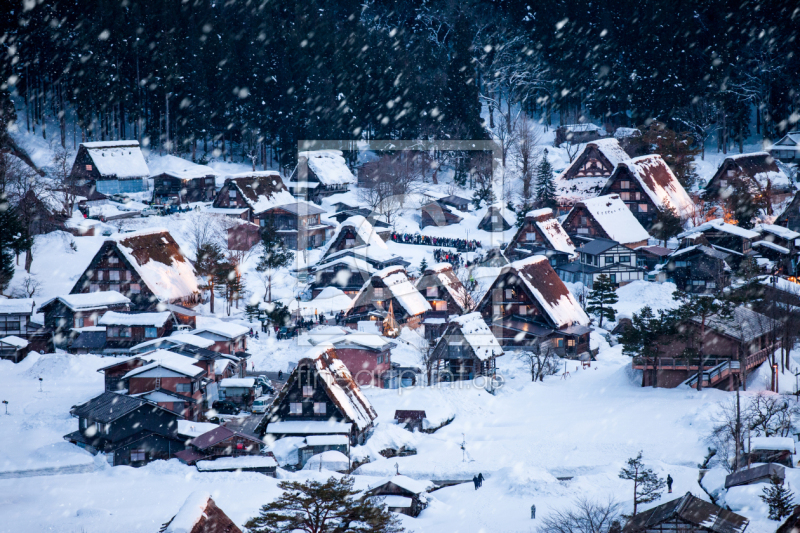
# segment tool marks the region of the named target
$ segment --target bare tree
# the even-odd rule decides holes
[[[590,500],[584,497],[578,497],[571,508],[556,510],[544,518],[541,525],[538,529],[539,533],[613,533],[621,530],[620,517],[620,505],[610,497],[604,502]]]
[[[42,284],[32,275],[28,274],[23,279],[19,286],[18,285],[12,293],[12,296],[16,298],[32,298],[37,295],[41,294]]]
[[[558,372],[558,358],[555,352],[551,341],[546,341],[531,346],[529,350],[525,350],[518,353],[516,358],[524,363],[530,372],[532,381],[543,381],[545,376],[554,375]]]
[[[541,138],[541,133],[527,117],[526,115],[522,115],[517,125],[517,140],[516,146],[517,160],[517,165],[522,183],[522,187],[521,196],[523,205],[529,206],[533,204],[534,190],[532,186],[537,157],[536,156],[536,147],[539,143]]]
[[[679,109],[675,116],[676,120],[684,124],[689,130],[694,138],[699,141],[701,150],[701,160],[704,160],[706,143],[712,135],[719,116],[719,109],[715,104],[706,98],[696,98],[691,104],[683,108]]]
[[[581,143],[574,143],[569,140],[561,144],[561,147],[565,149],[570,163],[572,163],[579,152],[581,147]]]

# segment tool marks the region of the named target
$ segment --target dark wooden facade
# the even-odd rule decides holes
[[[184,178],[165,172],[154,177],[153,203],[160,205],[179,205],[192,202],[209,202],[213,200],[216,192],[215,177],[210,175],[204,177]]]
[[[749,190],[756,195],[766,192],[766,188],[771,188],[771,193],[781,193],[788,192],[789,180],[782,172],[771,155],[765,152],[757,152],[750,154],[740,154],[736,156],[726,158],[709,181],[705,189],[705,199],[710,200],[724,200],[728,195],[727,191],[732,190],[738,184]],[[774,176],[781,175],[782,179],[770,180],[768,185],[764,178],[756,179],[760,176],[770,175]]]
[[[407,326],[414,329],[420,325],[425,313],[433,310],[422,294],[418,294],[419,299],[423,300],[419,310],[411,313],[393,293],[391,289],[386,283],[385,278],[391,275],[399,273],[407,279],[404,268],[397,267],[392,269],[385,269],[373,275],[362,288],[356,296],[352,305],[345,314],[346,324],[356,326],[358,321],[375,320],[382,320],[386,317],[391,305],[395,320],[399,326]],[[415,290],[410,281],[406,282]]]
[[[58,297],[40,307],[39,312],[44,314],[45,321],[44,325],[53,347],[64,349],[68,348],[70,344],[79,334],[72,329],[96,326],[101,316],[107,311],[125,312],[130,310],[131,301],[122,301],[116,304],[81,307],[72,307]]]
[[[702,245],[699,245],[680,250],[669,257],[663,270],[667,273],[667,281],[674,282],[679,290],[692,293],[715,294],[730,285],[731,269],[727,262],[731,255],[721,251]]]
[[[420,228],[423,229],[428,226],[435,226],[439,227],[457,224],[463,220],[460,216],[456,215],[450,211],[449,207],[438,201],[434,201],[424,205],[420,209]]]
[[[584,202],[577,202],[570,211],[562,225],[564,229],[573,239],[582,240],[587,240],[601,238],[615,240],[613,236],[598,221],[587,207]],[[648,239],[645,238],[639,241],[621,244],[633,249],[638,247],[647,245]],[[612,200],[618,199],[618,195],[612,195]]]
[[[574,252],[574,246],[568,234],[555,217],[551,209],[541,209],[528,214],[504,251],[505,256],[510,262],[536,255],[546,255],[550,261],[551,265],[555,267],[569,262],[572,258],[571,252]],[[554,245],[554,239],[563,245],[559,250]],[[543,228],[554,234],[546,234]]]
[[[693,533],[743,533],[749,524],[749,519],[698,498],[688,492],[682,497],[640,512],[631,518],[622,530],[622,533],[663,533],[670,532]]]
[[[471,310],[475,304],[470,293],[455,274],[451,265],[444,263],[440,263],[425,270],[415,283],[416,289],[425,297],[432,309],[427,316],[434,316],[444,318],[453,315],[460,315]]]
[[[472,345],[464,334],[460,323],[454,321],[449,323],[444,333],[434,347],[431,358],[437,362],[434,379],[445,382],[467,380],[471,380],[479,376],[494,376],[496,372],[496,356],[481,359],[476,353],[476,347]],[[497,343],[495,347],[503,354]]]
[[[287,190],[279,174],[275,173],[255,173],[251,176],[230,178],[226,179],[222,187],[216,196],[212,205],[216,208],[244,208],[248,209],[246,220],[254,222],[254,215],[252,207],[262,197],[268,198],[279,192]]]
[[[787,228],[793,231],[800,232],[800,192],[797,192],[789,204],[783,212],[777,218],[774,223]]]
[[[321,222],[320,215],[325,211],[313,205],[303,202],[275,207],[254,215],[254,221],[262,228],[272,219],[282,240],[287,247],[294,250],[309,250],[322,246],[333,230],[333,226]]]

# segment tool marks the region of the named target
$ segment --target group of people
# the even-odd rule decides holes
[[[434,249],[433,254],[434,258],[437,263],[444,262],[450,263],[454,267],[464,264],[463,258],[460,253],[456,252],[452,252],[444,249]]]
[[[392,232],[390,236],[391,240],[398,243],[407,244],[418,245],[437,246],[455,248],[460,251],[474,251],[482,246],[480,242],[476,240],[471,240],[452,238],[428,236],[427,235],[403,233]]]
[[[484,479],[484,478],[481,472],[479,474],[473,477],[473,482],[476,490],[481,487]]]

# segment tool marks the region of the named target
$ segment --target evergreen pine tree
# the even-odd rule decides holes
[[[670,207],[658,212],[656,220],[650,232],[655,238],[663,241],[665,247],[669,239],[679,234],[683,231],[683,225],[681,219],[673,208]]]
[[[636,457],[627,459],[627,467],[623,467],[620,472],[619,477],[625,480],[630,480],[634,481],[633,514],[634,517],[637,513],[638,504],[646,504],[660,499],[661,493],[666,484],[664,480],[659,478],[652,470],[644,465],[641,450]]]
[[[537,168],[536,183],[536,199],[540,207],[547,208],[556,209],[558,205],[556,193],[553,169],[548,157],[548,152],[545,148],[542,159]]]
[[[253,304],[247,303],[245,306],[245,316],[247,317],[248,321],[252,322],[258,320],[260,312],[259,309],[258,304]]]
[[[425,257],[423,257],[421,262],[420,265],[420,274],[422,275],[428,267],[428,265]]]
[[[224,256],[219,246],[214,243],[205,243],[196,252],[195,268],[198,274],[206,279],[205,283],[201,288],[210,292],[210,312],[214,314],[215,292],[218,271],[224,260]]]
[[[768,519],[779,521],[793,512],[794,506],[793,498],[795,494],[779,480],[773,477],[771,484],[762,489],[763,494],[759,496],[769,507]]]
[[[588,299],[587,311],[596,315],[599,317],[599,327],[602,327],[604,318],[614,322],[615,318],[615,311],[611,305],[618,302],[618,299],[614,285],[607,274],[601,274],[594,282],[593,288],[590,292]]]
[[[266,288],[265,301],[271,302],[271,292],[272,278],[276,270],[287,266],[291,263],[294,257],[294,252],[288,249],[279,235],[273,217],[269,217],[261,231],[261,236],[262,254],[256,267],[256,271],[266,274]]]
[[[516,227],[520,228],[524,224],[526,216],[529,212],[533,210],[533,206],[526,201],[520,205],[516,211]]]
[[[9,203],[4,197],[0,197],[0,293],[4,292],[13,278],[14,272],[14,255],[24,252],[30,249],[33,243],[31,239],[20,220],[15,210],[11,208]]]
[[[337,531],[353,533],[399,533],[404,531],[395,517],[383,505],[374,503],[370,498],[360,498],[360,491],[353,490],[354,478],[346,477],[339,479],[332,477],[325,482],[315,481],[281,481],[277,486],[285,492],[275,500],[261,507],[259,516],[250,519],[246,524],[247,530],[253,533],[269,533],[298,530],[320,532]]]

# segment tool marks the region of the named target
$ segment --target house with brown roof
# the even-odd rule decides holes
[[[403,266],[391,266],[374,273],[354,298],[350,307],[345,314],[346,323],[355,325],[360,321],[384,321],[392,313],[398,326],[406,325],[412,328],[416,328],[420,325],[424,315],[433,309],[430,304],[408,278]]]
[[[647,245],[650,235],[623,201],[618,194],[611,194],[581,201],[576,203],[567,216],[562,225],[564,229],[574,242],[585,242],[598,238],[610,239],[632,249]]]
[[[767,193],[785,193],[791,191],[791,181],[768,152],[757,152],[753,153],[737,154],[726,158],[709,181],[705,188],[705,198],[709,200],[723,199],[727,197],[737,184],[742,184],[754,195],[761,195]]]
[[[535,255],[545,255],[554,267],[569,262],[575,258],[575,246],[567,233],[549,207],[530,212],[526,216],[522,224],[504,251],[504,255],[510,262]]]
[[[328,343],[316,347],[300,360],[265,416],[266,433],[276,438],[291,436],[328,435],[347,435],[352,445],[363,444],[367,433],[377,417],[377,413],[361,390],[345,364],[337,357],[335,348]]]
[[[282,180],[279,173],[274,171],[257,171],[228,176],[213,202],[211,211],[241,218],[253,223],[256,214],[260,214],[270,208],[280,205],[296,203],[296,199],[289,193]]]
[[[242,533],[241,529],[218,507],[207,491],[197,491],[190,494],[177,513],[169,521],[162,525],[158,533]]]
[[[606,138],[592,141],[587,143],[571,163],[557,176],[555,181],[557,194],[559,202],[559,215],[565,214],[576,202],[597,196],[619,163],[626,160],[630,157],[620,144],[619,140],[614,138]]]
[[[600,195],[617,194],[643,226],[649,230],[655,222],[659,212],[672,209],[676,215],[685,220],[695,211],[694,203],[664,160],[658,155],[654,154],[635,158],[620,162],[602,189]]]
[[[186,464],[194,464],[199,461],[228,457],[259,456],[264,446],[264,442],[255,435],[224,426],[220,426],[189,441],[185,450],[174,455]]]
[[[589,318],[544,256],[531,256],[505,266],[476,308],[501,346],[508,347],[532,346],[551,340],[557,355],[574,358],[589,350]]]
[[[111,194],[131,192],[140,192],[146,190],[146,179],[151,175],[137,140],[118,140],[114,141],[84,142],[80,144],[69,178],[81,195],[85,196],[91,200],[97,198],[99,192],[101,198]]]
[[[457,277],[450,263],[438,263],[427,268],[415,282],[415,287],[425,298],[429,303],[432,309],[426,316],[439,316],[443,318],[453,315],[460,315],[472,309],[475,304],[469,291]]]
[[[681,531],[687,533],[743,533],[749,524],[749,519],[696,497],[688,491],[684,496],[640,512],[632,517],[622,529],[622,533],[661,533],[666,530],[673,531]]]
[[[318,202],[321,198],[348,191],[349,187],[357,182],[356,178],[349,169],[341,151],[337,150],[318,150],[314,151],[303,151],[298,154],[298,163],[288,181],[288,185],[294,194]]]
[[[464,219],[451,211],[450,207],[437,200],[428,203],[420,207],[420,229],[430,226],[434,226],[441,227],[460,223]]]
[[[200,293],[193,265],[184,257],[178,244],[165,228],[150,228],[134,232],[117,234],[105,241],[71,290],[71,294],[111,291],[120,292],[130,298],[133,309],[141,311],[153,310],[160,304],[176,304],[192,307],[200,302]]]
[[[504,354],[502,347],[490,328],[486,323],[480,313],[474,312],[452,319],[441,337],[434,347],[431,357],[436,362],[431,379],[437,382],[442,381],[446,382],[473,379],[478,376],[494,376],[496,372],[496,358]]]

